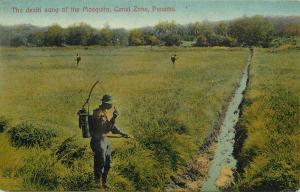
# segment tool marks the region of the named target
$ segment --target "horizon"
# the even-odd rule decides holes
[[[108,25],[113,28],[122,28],[129,29],[141,27],[153,26],[160,21],[176,21],[176,23],[184,25],[198,21],[201,22],[207,21],[214,22],[231,20],[245,16],[250,17],[255,15],[268,16],[273,17],[300,16],[299,12],[300,8],[300,1],[279,1],[275,0],[261,1],[213,0],[215,1],[190,0],[186,1],[178,0],[115,0],[111,1],[105,0],[100,1],[92,0],[69,0],[65,1],[55,0],[50,3],[45,0],[36,1],[34,0],[29,0],[25,2],[21,1],[0,0],[1,5],[0,12],[0,24],[12,26],[15,25],[29,24],[40,27],[46,27],[54,24],[58,24],[63,27],[67,27],[75,23],[85,23],[95,28],[101,28],[106,25]],[[148,12],[133,12],[134,6],[146,8]],[[104,8],[99,12],[88,12],[86,8],[84,12],[84,7],[97,9]],[[25,12],[28,8],[37,11],[41,8],[41,12],[29,13]],[[165,8],[167,11],[159,12],[152,7]],[[45,13],[45,8],[53,8],[52,12]],[[71,8],[76,8],[78,12],[71,12]],[[63,8],[67,8],[67,12],[62,12]],[[21,12],[17,9],[24,9]],[[110,9],[105,11],[105,8]]]

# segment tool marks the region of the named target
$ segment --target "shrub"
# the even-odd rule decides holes
[[[237,42],[235,38],[229,36],[225,36],[213,34],[209,34],[211,35],[200,35],[198,36],[196,41],[195,46],[205,47],[210,46],[224,46],[233,47],[237,45]]]
[[[129,45],[136,46],[145,44],[144,43],[144,35],[142,31],[138,29],[134,29],[130,31],[129,36]]]
[[[159,39],[155,36],[153,35],[149,35],[145,36],[145,44],[153,46],[155,45],[159,45],[160,43]]]
[[[168,34],[170,35],[165,35],[162,39],[162,40],[165,44],[167,46],[179,46],[181,43],[181,37],[179,35],[173,34]]]
[[[93,177],[93,158],[92,153],[88,151],[86,145],[82,146],[82,145],[74,136],[66,139],[55,149],[54,153],[57,160],[67,167],[67,170],[61,175],[61,179],[60,184],[63,189],[69,191],[79,190],[81,191],[92,190],[95,186]]]
[[[5,118],[1,116],[0,119],[0,133],[4,132],[6,129],[8,125],[8,122],[6,118],[5,120]]]
[[[53,138],[57,136],[56,135],[55,131],[51,129],[39,128],[38,128],[31,124],[27,123],[22,123],[8,130],[10,140],[13,145],[13,146],[18,147],[44,147],[42,148],[50,147],[52,143]]]
[[[282,46],[287,45],[296,46],[297,42],[295,38],[277,38],[273,40],[272,39],[271,45],[270,43],[271,47],[278,48]]]
[[[61,179],[61,185],[64,190],[71,191],[85,191],[94,189],[95,185],[94,180],[93,170],[93,166],[92,161],[82,161],[78,160],[73,162],[73,166],[66,171],[64,175]]]
[[[201,35],[197,37],[196,44],[194,45],[199,46],[203,47],[202,46],[204,47],[209,46],[208,39],[205,37],[207,36]]]
[[[161,189],[168,181],[169,176],[168,168],[161,163],[156,160],[153,152],[147,149],[145,149],[139,144],[135,141],[131,140],[128,140],[121,150],[116,149],[116,154],[117,154],[114,158],[114,167],[118,174],[121,184],[119,184],[112,182],[117,191],[128,190],[133,187],[138,191],[151,191],[151,189]]]
[[[76,141],[74,137],[69,137],[60,144],[55,151],[55,155],[57,156],[57,160],[59,160],[64,164],[68,166],[69,166],[73,165],[74,161],[82,158],[84,155],[86,151],[86,146],[82,146],[77,142]]]
[[[112,170],[110,173],[110,178],[114,178],[109,180],[108,182],[111,189],[111,191],[117,192],[132,191],[137,191],[134,186],[135,186],[133,182],[129,180],[129,178],[123,176],[118,174]]]
[[[22,176],[24,185],[28,187],[33,188],[39,190],[52,190],[56,189],[59,185],[60,178],[59,174],[59,170],[64,168],[60,165],[60,164],[56,162],[55,158],[47,152],[43,152],[43,151],[39,150],[35,151],[30,155],[24,159],[24,164],[19,170],[19,174]]]
[[[18,175],[22,178],[25,189],[34,190],[62,190],[73,191],[78,190],[83,191],[90,190],[94,189],[95,185],[93,177],[93,160],[89,154],[85,153],[81,159],[77,159],[72,161],[72,166],[64,166],[61,161],[57,161],[56,156],[49,150],[43,150],[34,148],[28,156],[24,158],[23,164],[18,170]]]

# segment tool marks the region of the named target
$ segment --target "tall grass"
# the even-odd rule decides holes
[[[82,146],[82,143],[80,143],[76,142],[76,138],[74,136],[66,139],[58,146],[57,147],[54,152],[58,160],[59,160],[64,164],[68,166],[71,166],[75,164],[73,163],[77,160],[82,158],[86,152],[86,150],[87,146]]]
[[[0,136],[0,182],[1,190],[15,190],[24,189],[24,188],[21,177],[20,179],[17,172],[18,168],[23,165],[23,158],[27,156],[27,155],[31,153],[32,152],[24,149],[17,149],[11,146],[8,138],[6,134],[1,133]]]
[[[242,118],[243,120],[242,125],[246,132],[247,136],[240,155],[239,160],[242,164],[242,172],[237,185],[240,191],[268,191],[295,190],[300,188],[300,158],[299,154],[300,146],[300,88],[299,84],[300,72],[300,66],[297,62],[300,58],[297,50],[279,52],[275,54],[271,54],[265,50],[259,50],[256,54],[251,71],[250,84],[250,88],[247,93],[246,98],[249,104],[245,108]]]
[[[23,184],[25,189],[36,190],[64,190],[68,191],[81,190],[89,190],[94,189],[95,186],[93,176],[92,163],[85,158],[80,158],[73,162],[73,166],[66,166],[56,159],[55,155],[49,150],[34,149],[24,160],[24,165],[18,169],[18,173],[23,180]]]

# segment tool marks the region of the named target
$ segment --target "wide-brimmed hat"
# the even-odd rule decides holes
[[[111,104],[112,106],[112,96],[111,96],[107,94],[105,94],[102,98],[101,100],[102,104]]]

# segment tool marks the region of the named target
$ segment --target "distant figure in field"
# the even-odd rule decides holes
[[[249,48],[251,56],[252,57],[254,52],[254,48],[252,47]]]
[[[77,63],[77,67],[79,67],[79,63],[81,60],[81,58],[77,52],[76,59]]]
[[[175,67],[175,63],[178,58],[177,57],[175,53],[172,57],[171,55],[171,59],[173,66],[174,67]]]

